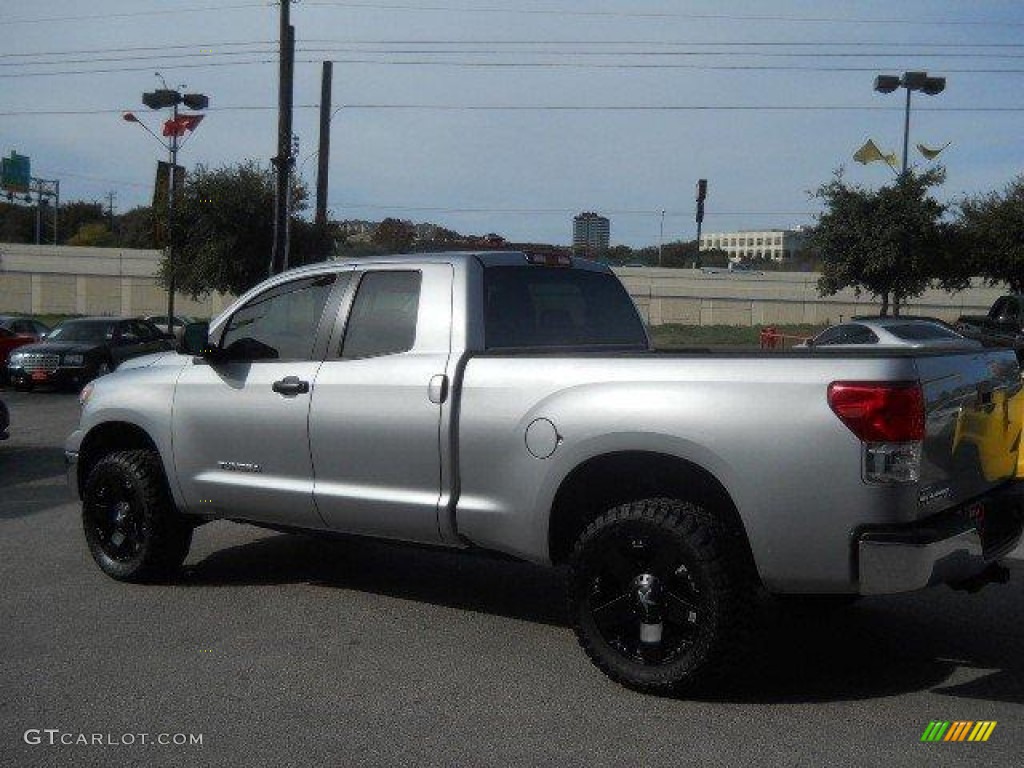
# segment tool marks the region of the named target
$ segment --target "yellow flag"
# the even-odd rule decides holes
[[[950,146],[951,141],[937,149],[931,149],[921,144],[917,144],[916,146],[919,151],[926,159],[931,160],[938,156],[943,150]]]
[[[877,147],[873,141],[869,139],[853,156],[856,161],[862,164],[867,164],[871,162],[880,161],[885,162],[893,168],[896,164],[896,157],[894,153],[886,155]]]

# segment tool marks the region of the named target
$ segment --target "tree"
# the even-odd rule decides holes
[[[1013,293],[1024,293],[1024,175],[1020,175],[1000,191],[963,200],[959,206],[959,227],[964,249],[967,253],[964,261],[973,268],[973,272],[984,277],[991,284],[1006,283]]]
[[[98,202],[72,201],[61,205],[59,215],[59,239],[62,244],[70,244],[70,240],[77,235],[84,225],[97,223],[105,225],[108,219],[102,204]]]
[[[920,295],[934,279],[941,278],[944,285],[951,288],[957,277],[947,264],[951,254],[941,220],[946,208],[929,195],[929,190],[944,182],[945,172],[941,167],[921,173],[907,171],[891,184],[874,191],[846,183],[840,170],[813,194],[826,206],[811,234],[810,245],[820,253],[823,263],[818,287],[821,295],[832,295],[845,288],[853,288],[857,295],[866,292],[881,299],[880,316],[888,315],[891,301],[893,315],[897,315],[905,299]]]
[[[388,251],[398,253],[408,251],[414,242],[416,234],[415,226],[411,222],[392,218],[386,218],[376,226],[373,236],[373,242],[383,247]]]
[[[65,242],[70,246],[103,247],[110,247],[116,245],[116,238],[104,222],[90,222],[82,224],[74,235]]]
[[[119,245],[126,248],[153,249],[157,247],[154,230],[154,210],[148,206],[140,206],[127,211],[116,218],[116,226]]]
[[[0,202],[0,242],[13,243],[35,243],[35,208],[6,202]]]
[[[274,173],[252,160],[236,165],[211,169],[201,165],[186,177],[182,193],[177,200],[171,237],[174,249],[174,270],[178,289],[196,299],[213,291],[238,295],[268,276],[272,249],[274,200]],[[325,259],[332,253],[333,244],[327,230],[293,217],[291,225],[290,267]],[[292,190],[294,210],[304,210],[308,192],[298,181]],[[169,266],[165,259],[161,266],[160,278],[166,285]]]

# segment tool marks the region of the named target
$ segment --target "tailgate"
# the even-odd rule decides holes
[[[949,508],[982,494],[1012,477],[1016,471],[1022,424],[1021,410],[1024,400],[1021,394],[1021,380],[1016,358],[1012,350],[988,349],[983,351],[922,357],[916,361],[924,394],[926,410],[926,430],[921,467],[920,498],[922,516]]]

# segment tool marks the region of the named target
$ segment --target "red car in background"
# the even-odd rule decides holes
[[[50,329],[44,324],[30,318],[15,316],[0,315],[0,380],[6,376],[8,358],[11,351],[18,347],[39,341]]]

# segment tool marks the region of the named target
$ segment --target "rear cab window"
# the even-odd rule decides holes
[[[492,266],[484,269],[485,347],[489,350],[544,347],[607,346],[648,349],[647,337],[634,304],[619,281],[612,274],[572,268],[536,266]]]

